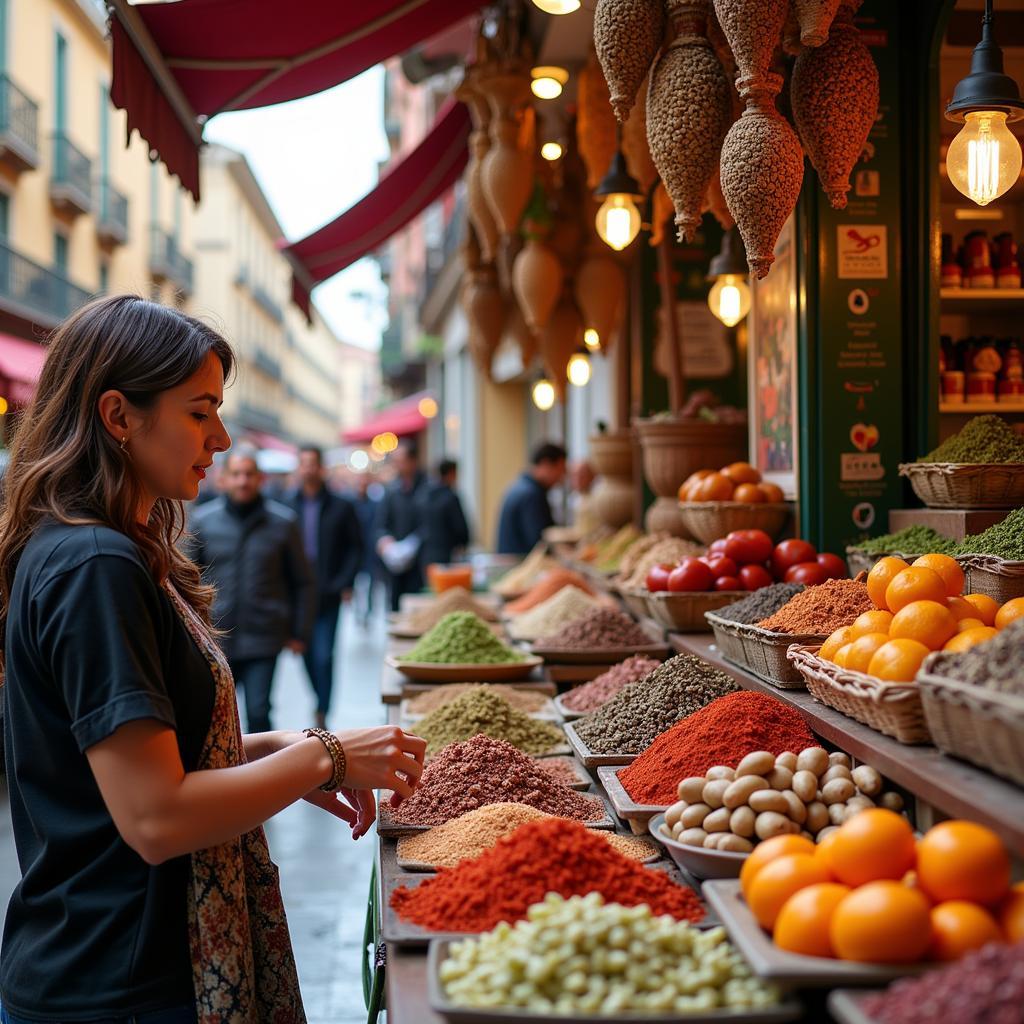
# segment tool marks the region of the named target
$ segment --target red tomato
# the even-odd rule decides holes
[[[809,586],[819,585],[828,578],[825,568],[816,561],[808,561],[791,566],[785,573],[784,582],[789,583],[799,583]]]
[[[753,591],[772,584],[774,580],[771,574],[761,565],[750,564],[742,567],[739,571],[739,578],[742,584],[742,589]]]
[[[736,563],[729,557],[722,555],[711,555],[706,556],[702,559],[709,567],[716,578],[722,576],[729,576],[736,577],[738,570]]]
[[[791,566],[801,563],[814,561],[817,553],[813,545],[802,539],[790,539],[781,542],[775,549],[772,558],[772,568],[777,578],[781,580],[785,577],[786,572]]]
[[[763,563],[771,557],[774,549],[772,541],[768,534],[760,530],[743,530],[731,532],[726,538],[725,555],[739,564]]]
[[[647,588],[651,593],[667,590],[669,576],[675,567],[669,564],[657,564],[649,571],[646,581]]]
[[[837,555],[825,552],[818,555],[816,560],[818,565],[822,567],[826,573],[826,577],[832,579],[843,579],[848,577],[848,568],[844,559]]]
[[[709,557],[716,554],[724,554],[725,547],[727,542],[726,538],[719,538],[711,543],[708,549],[706,557]]]
[[[724,575],[717,578],[714,585],[715,591],[739,591],[744,589],[742,582],[738,577],[730,575]]]
[[[669,592],[694,591],[705,591],[710,589],[714,581],[714,575],[708,565],[696,558],[685,558],[672,572],[668,579],[668,588]]]

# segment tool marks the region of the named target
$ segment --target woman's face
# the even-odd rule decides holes
[[[152,505],[158,498],[194,500],[216,452],[227,450],[230,445],[230,438],[220,418],[219,410],[223,397],[224,379],[221,361],[210,351],[199,370],[185,382],[160,394],[153,409],[133,416],[127,449],[135,472]]]

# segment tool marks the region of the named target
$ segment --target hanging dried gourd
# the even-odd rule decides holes
[[[675,207],[675,222],[681,240],[691,241],[702,217],[701,210],[731,118],[728,80],[706,34],[710,0],[668,0],[668,9],[676,35],[654,66],[647,100],[647,121],[649,142],[656,166]]]
[[[827,41],[819,47],[802,51],[795,62],[790,90],[794,119],[807,152],[834,209],[846,207],[850,175],[864,148],[877,115],[879,99],[879,75],[869,50],[852,18],[861,0],[842,0]]]
[[[499,241],[499,232],[483,190],[482,175],[483,161],[491,145],[489,127],[491,115],[487,99],[478,87],[480,72],[478,65],[467,68],[466,76],[456,91],[456,96],[468,105],[471,113],[473,128],[469,138],[470,157],[465,174],[467,203],[467,214],[479,240],[482,257],[485,262],[493,261]]]
[[[720,163],[718,163],[712,176],[705,199],[705,207],[707,211],[712,213],[722,228],[727,231],[735,226],[735,220],[730,212],[721,187]]]
[[[795,7],[792,2],[787,12],[782,32],[781,46],[783,53],[793,57],[803,49],[800,38],[801,30]]]
[[[840,5],[840,0],[792,0],[792,6],[799,25],[800,33],[799,40],[803,47],[817,48],[824,44],[828,37],[830,28]]]
[[[601,351],[606,353],[611,346],[621,322],[625,301],[627,284],[625,272],[618,262],[609,256],[593,253],[584,259],[576,275],[574,283],[574,294],[577,306],[582,315],[584,328],[595,330],[598,335]]]
[[[610,91],[611,104],[616,118],[620,124],[624,124],[643,80],[647,74],[662,42],[665,22],[663,0],[597,0],[594,16],[594,39],[597,55]]]
[[[526,322],[518,301],[507,303],[506,321],[504,337],[518,347],[523,368],[528,368],[538,354],[539,348],[537,337],[530,329]]]
[[[648,93],[649,78],[645,78],[638,93],[638,101],[634,105],[622,129],[621,146],[629,174],[640,184],[642,195],[647,195],[658,178],[658,172],[651,153],[647,135],[647,124],[646,97]]]
[[[760,279],[766,276],[774,259],[774,247],[784,224],[795,208],[803,178],[803,153],[797,136],[785,118],[777,111],[774,99],[782,87],[782,76],[772,73],[739,80],[739,90],[746,103],[745,111],[729,130],[721,153],[721,186],[729,209],[743,238],[751,271]]]
[[[653,194],[652,205],[651,235],[649,241],[650,247],[656,247],[661,244],[665,231],[674,225],[675,210],[671,199],[668,195],[663,182],[660,181]]]
[[[615,116],[612,110],[608,87],[595,54],[591,52],[586,64],[579,73],[577,89],[577,139],[578,149],[586,168],[588,189],[592,190],[597,187],[607,171],[615,152],[617,130]]]
[[[714,9],[719,24],[727,39],[737,64],[736,79],[766,74],[774,50],[780,38],[788,7],[788,0],[714,0]]]
[[[468,347],[472,360],[483,375],[490,376],[493,356],[501,342],[506,318],[506,307],[500,291],[494,266],[482,262],[480,246],[474,231],[470,226],[462,251],[463,262],[466,269],[465,280],[460,297],[468,326]]]
[[[491,146],[482,162],[482,180],[484,195],[501,234],[508,237],[518,230],[520,219],[529,200],[533,185],[533,150],[523,146],[521,138],[527,125],[525,110],[530,94],[529,77],[524,68],[518,66],[482,74],[479,87],[487,97],[491,111]]]
[[[512,268],[512,286],[514,294],[529,327],[535,331],[546,324],[561,294],[564,275],[562,266],[557,256],[542,240],[550,230],[550,217],[543,202],[543,190],[539,201],[531,203],[530,211],[536,206],[543,206],[544,218],[531,217],[528,211],[525,225],[526,243],[516,256]]]
[[[567,369],[570,358],[583,346],[583,323],[579,312],[569,292],[565,290],[547,323],[538,333],[540,352],[545,368],[560,400],[564,397],[567,379]]]

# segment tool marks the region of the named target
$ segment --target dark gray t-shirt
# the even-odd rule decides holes
[[[100,794],[84,752],[129,721],[150,718],[175,728],[184,770],[195,770],[210,724],[214,695],[213,675],[164,592],[154,580],[134,543],[122,533],[101,527],[48,524],[37,530],[24,550],[16,572],[6,630],[6,679],[3,687],[5,756],[13,827],[22,877],[9,902],[0,957],[0,1000],[11,1013],[31,1019],[94,1020],[187,1003],[194,998],[186,916],[189,859],[186,855],[151,867],[121,839]]]

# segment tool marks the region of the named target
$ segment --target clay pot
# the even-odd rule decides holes
[[[591,511],[606,525],[616,528],[632,520],[635,496],[633,477],[634,467],[633,460],[634,444],[631,430],[627,429],[614,432],[594,435],[589,438],[589,459],[599,477],[592,493]]]
[[[576,275],[574,283],[574,294],[578,308],[582,315],[585,328],[593,328],[598,332],[602,352],[608,352],[621,322],[627,288],[626,275],[620,264],[608,256],[592,254],[585,258]]]
[[[533,149],[524,146],[522,137],[526,131],[526,118],[523,110],[529,98],[529,77],[521,70],[509,70],[486,75],[481,78],[480,88],[486,94],[491,110],[491,145],[482,162],[481,175],[483,192],[494,219],[502,235],[507,236],[515,233],[533,190]]]
[[[781,75],[769,74],[739,81],[740,92],[747,104],[743,114],[728,131],[721,154],[721,181],[723,194],[745,244],[751,271],[759,280],[765,277],[774,261],[774,247],[784,224],[795,208],[803,180],[803,152],[796,134],[775,107],[774,99],[782,85]]]
[[[494,268],[487,265],[482,265],[468,273],[461,297],[469,328],[468,345],[471,357],[481,373],[490,376],[493,356],[501,342],[506,318],[506,311]]]
[[[538,331],[540,354],[549,377],[560,400],[564,398],[567,381],[567,367],[570,359],[583,345],[583,323],[575,304],[568,292],[563,291],[562,296],[544,327]]]
[[[785,21],[789,0],[714,0],[714,7],[718,22],[727,39],[736,61],[738,78],[745,78],[766,73]]]
[[[799,24],[799,40],[803,47],[815,48],[823,45],[828,37],[830,28],[840,5],[840,0],[792,0],[792,7]]]
[[[648,138],[656,166],[676,209],[675,220],[680,240],[691,241],[701,221],[704,201],[731,118],[730,89],[724,70],[706,36],[709,0],[670,0],[669,7],[676,36],[655,65],[647,98]]]
[[[526,243],[515,258],[512,273],[513,292],[529,328],[535,331],[546,325],[561,293],[564,276],[562,266],[555,254],[541,241],[531,237]]]
[[[616,120],[612,109],[608,87],[595,54],[591,53],[587,63],[579,73],[577,89],[578,104],[577,123],[577,140],[579,153],[586,167],[587,185],[591,191],[598,185],[606,173],[616,150]]]
[[[853,22],[853,16],[859,4],[858,0],[843,0],[826,42],[817,48],[802,51],[795,61],[790,91],[794,118],[805,148],[833,207],[840,210],[846,206],[850,175],[864,149],[877,114],[879,99],[879,76],[869,50]]]
[[[599,522],[613,529],[618,529],[632,520],[635,500],[634,486],[632,478],[608,477],[601,477],[595,485],[590,497],[590,511]]]
[[[475,66],[467,69],[467,75],[456,91],[456,95],[468,105],[471,113],[473,128],[469,138],[470,157],[465,174],[467,201],[467,214],[479,240],[483,259],[487,262],[493,261],[499,240],[498,229],[484,193],[482,179],[482,164],[491,145],[489,132],[490,110],[486,97],[478,88],[479,75]]]
[[[643,80],[647,74],[661,44],[664,30],[663,0],[598,0],[594,13],[594,39],[597,55],[610,91],[611,103],[616,118],[620,124],[624,124]]]

